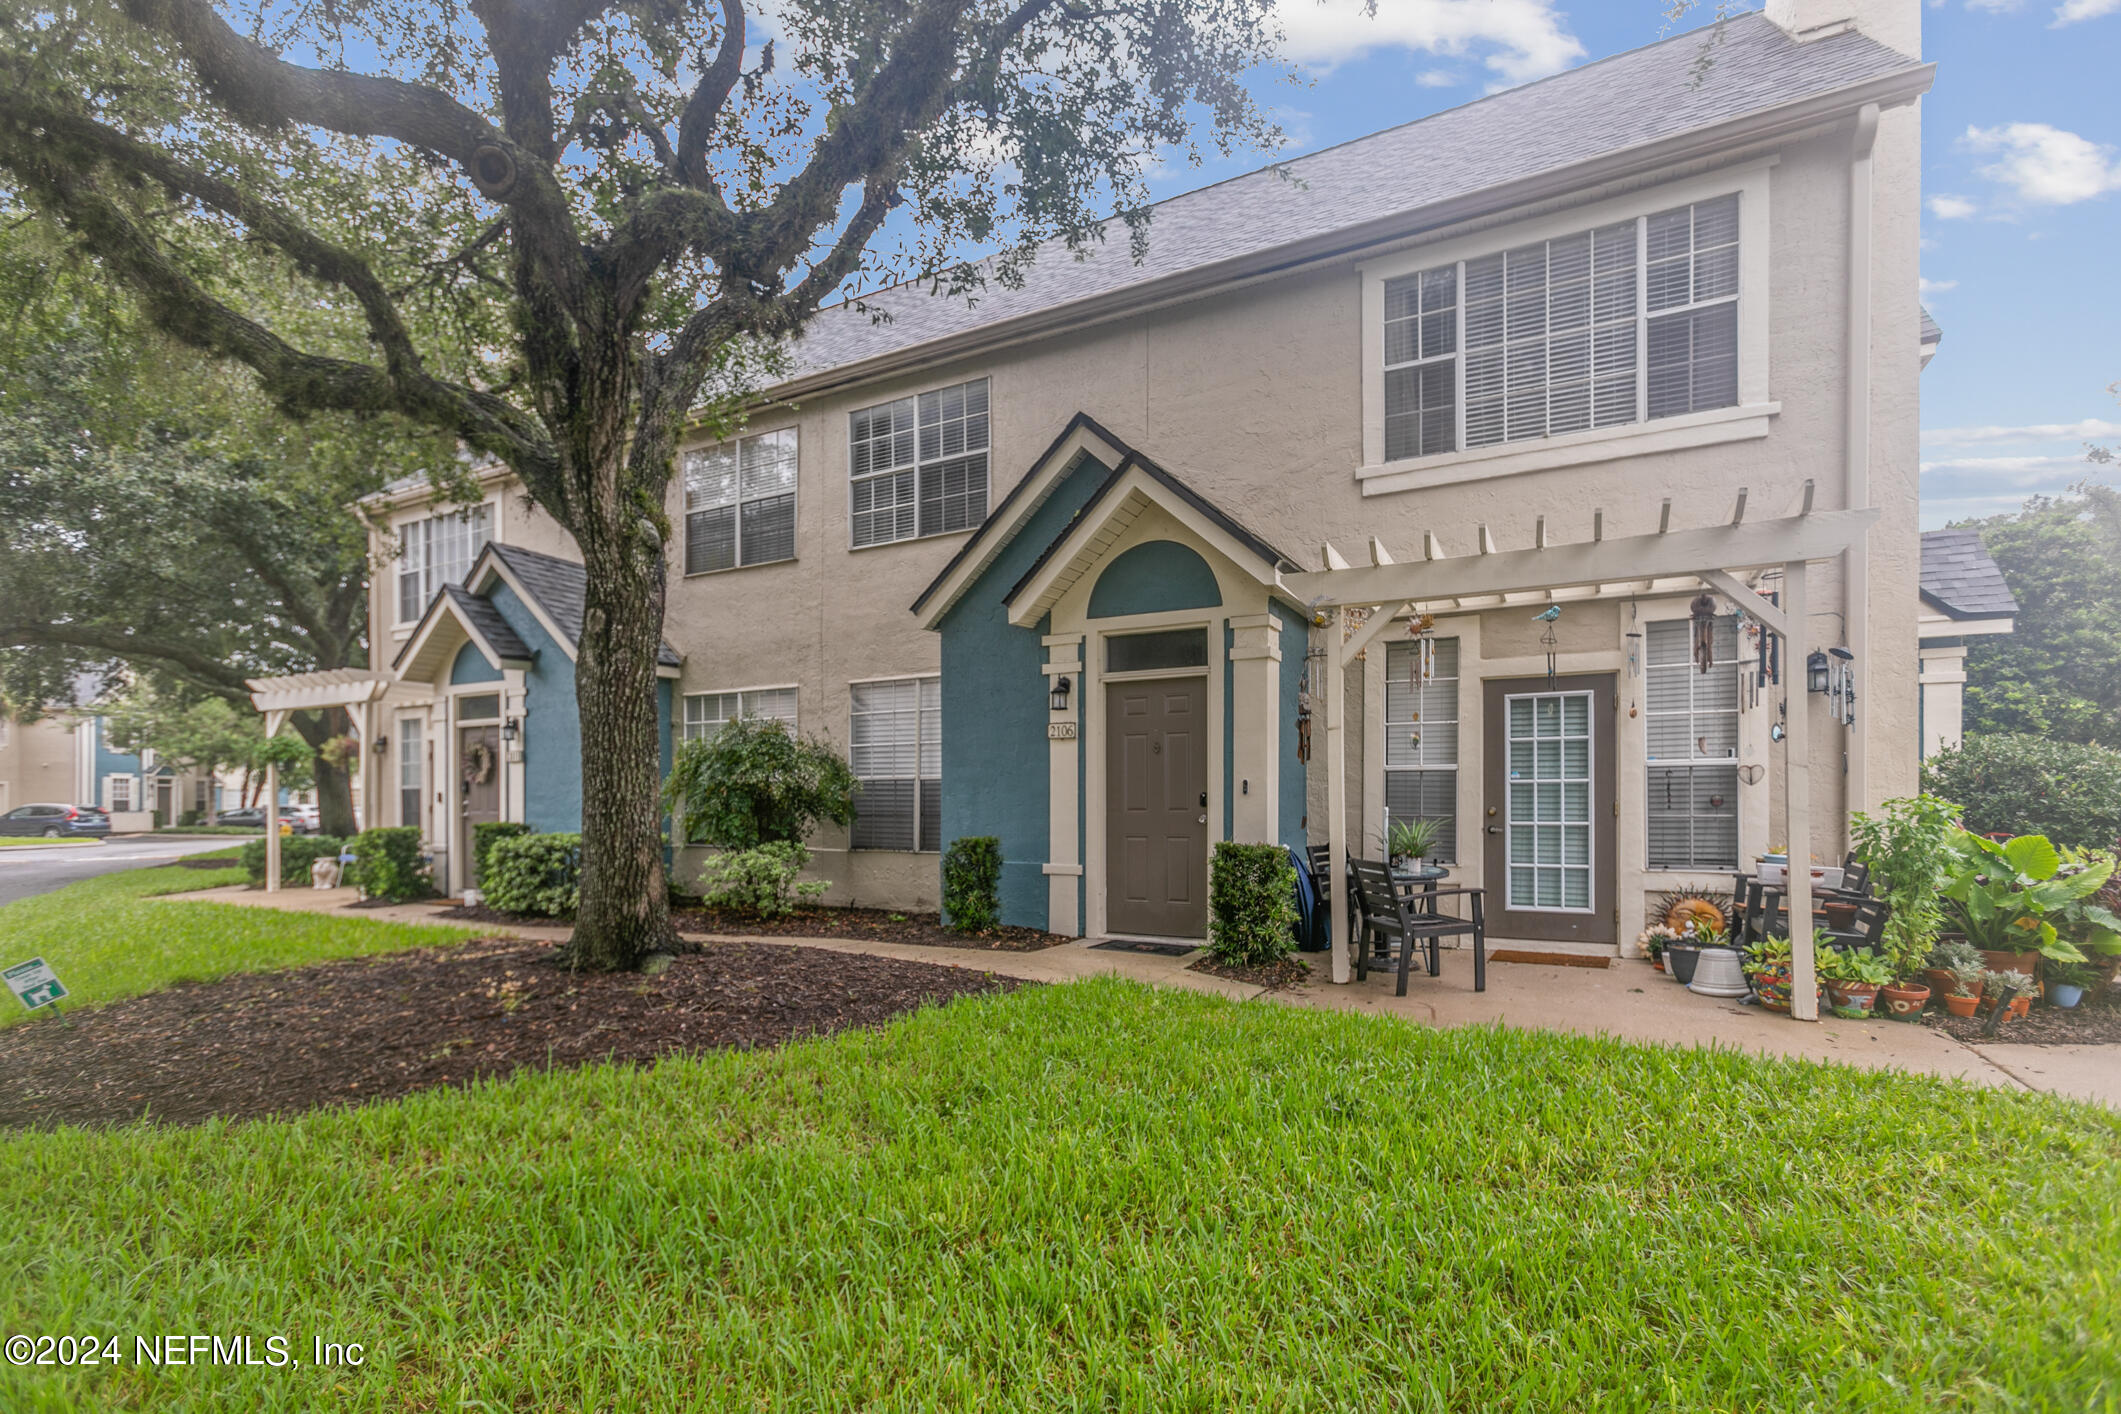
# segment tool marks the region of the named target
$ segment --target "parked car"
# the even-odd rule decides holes
[[[292,820],[296,833],[307,834],[316,834],[320,827],[320,808],[314,804],[303,805],[299,804],[284,808],[281,812],[282,820]]]
[[[262,831],[266,823],[266,810],[262,807],[245,807],[238,809],[218,812],[216,819],[218,825],[254,828]],[[283,832],[295,832],[295,823],[284,810],[280,819]]]
[[[20,806],[0,816],[0,835],[57,838],[88,836],[107,836],[112,828],[108,816],[99,810],[66,804],[39,804]]]

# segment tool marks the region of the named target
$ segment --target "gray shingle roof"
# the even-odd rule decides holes
[[[1921,592],[1925,599],[1954,619],[1997,617],[2016,614],[2018,606],[2002,573],[1983,546],[1977,530],[1947,529],[1924,532],[1921,538]]]
[[[1156,203],[1145,261],[1133,263],[1122,227],[1114,223],[1110,242],[1079,260],[1056,243],[1042,251],[1021,289],[988,288],[972,305],[914,282],[865,297],[869,309],[889,312],[888,324],[846,304],[821,312],[796,347],[792,376],[814,373],[1096,295],[1111,294],[1200,267],[1353,228],[1873,79],[1921,68],[1920,64],[1856,31],[1800,44],[1758,13],[1733,17],[1713,50],[1706,30],[1694,31],[1282,164],[1292,181],[1268,168]],[[1697,86],[1696,67],[1705,51],[1713,61]]]
[[[490,600],[471,593],[459,585],[446,584],[443,591],[463,616],[502,658],[528,660],[535,656]]]
[[[486,549],[504,563],[524,589],[567,638],[570,645],[579,645],[586,593],[586,569],[579,563],[514,546],[492,543]],[[659,664],[672,667],[682,666],[682,658],[666,642],[659,645]]]
[[[1941,342],[1943,331],[1926,307],[1920,307],[1920,344],[1927,345]]]

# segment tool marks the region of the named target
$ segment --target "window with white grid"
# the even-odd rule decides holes
[[[796,429],[788,428],[685,454],[685,573],[695,574],[787,560],[794,558],[798,439]]]
[[[777,720],[786,724],[792,733],[797,727],[797,689],[791,686],[688,695],[684,697],[680,739],[687,741],[711,739],[725,724],[741,717]]]
[[[422,719],[408,716],[399,719],[396,746],[400,815],[399,826],[416,827],[422,825],[426,760],[423,742],[424,726]]]
[[[491,539],[491,508],[483,504],[462,511],[424,518],[401,525],[398,574],[398,621],[402,624],[416,623],[433,597],[445,584],[461,584],[481,551]]]
[[[850,451],[852,543],[857,548],[973,528],[986,516],[989,480],[989,384],[979,379],[857,411],[850,418]]]
[[[1691,620],[1658,621],[1646,625],[1644,713],[1647,751],[1647,867],[1654,869],[1735,869],[1738,862],[1737,769],[1740,674],[1736,620],[1722,615],[1714,623],[1713,667],[1704,674],[1693,661]]]
[[[851,693],[851,767],[861,783],[851,837],[852,848],[930,852],[940,850],[941,744],[940,679],[929,677],[852,684]]]
[[[107,798],[109,802],[108,808],[112,811],[130,811],[134,809],[134,792],[135,778],[129,775],[115,775],[107,778]]]
[[[1738,196],[1734,194],[1385,280],[1383,289],[1384,455],[1390,461],[1557,436],[1737,404]]]
[[[1459,719],[1459,642],[1458,638],[1391,642],[1386,653],[1385,750],[1385,797],[1389,817],[1395,823],[1419,817],[1442,821],[1443,831],[1433,863],[1457,860],[1457,783]]]

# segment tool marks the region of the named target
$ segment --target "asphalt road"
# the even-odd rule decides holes
[[[26,846],[0,846],[0,904],[54,890],[72,882],[128,868],[149,867],[191,854],[243,844],[243,837],[140,836],[115,838],[96,845]]]

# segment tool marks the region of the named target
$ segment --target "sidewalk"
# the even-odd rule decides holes
[[[1657,1044],[1726,1047],[1772,1056],[1835,1062],[2071,1096],[2121,1108],[2121,1047],[2000,1045],[1975,1049],[1931,1028],[1887,1021],[1859,1022],[1830,1018],[1808,1025],[1753,1007],[1694,995],[1641,960],[1617,960],[1606,970],[1490,961],[1486,993],[1472,991],[1469,958],[1446,951],[1441,977],[1412,977],[1406,998],[1395,997],[1393,977],[1375,972],[1366,982],[1337,987],[1323,980],[1280,993],[1188,970],[1191,961],[1071,943],[1036,952],[996,952],[854,940],[721,934],[686,936],[700,942],[752,941],[915,960],[1049,983],[1107,974],[1250,1001],[1381,1014],[1439,1027],[1492,1023]],[[292,889],[275,894],[219,889],[164,896],[169,900],[206,901],[317,912],[341,910],[356,897],[351,888],[324,891]],[[361,910],[358,916],[409,922],[450,922],[436,916],[443,904],[420,903]],[[475,925],[492,934],[558,941],[569,934],[567,927]],[[1323,973],[1323,957],[1310,962]]]

